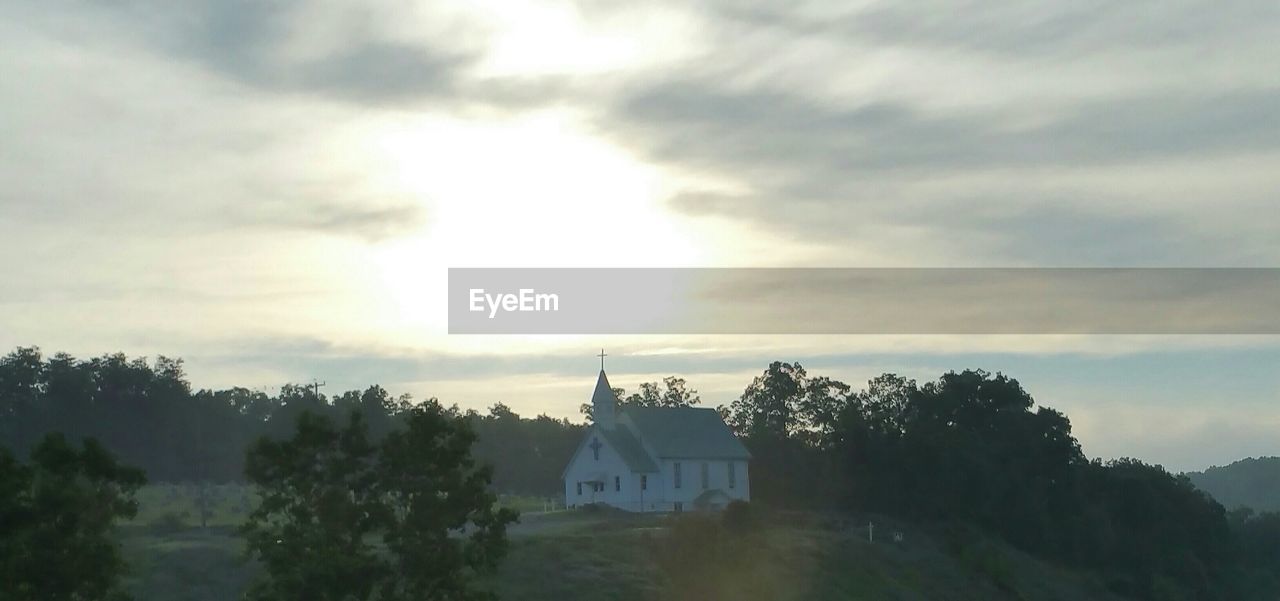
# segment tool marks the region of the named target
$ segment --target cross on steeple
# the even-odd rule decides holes
[[[604,368],[604,359],[607,355],[604,351],[603,347],[599,355],[596,355],[600,358],[601,362],[601,369],[603,372]]]

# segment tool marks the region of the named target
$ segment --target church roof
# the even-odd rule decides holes
[[[651,473],[658,472],[659,468],[652,460],[641,444],[631,432],[629,428],[623,427],[611,429],[597,428],[596,430],[610,445],[616,451],[631,470],[638,473]]]
[[[751,455],[740,441],[735,437],[716,410],[708,408],[682,407],[625,407],[621,410],[635,428],[639,436],[661,458],[688,458],[747,459]]]
[[[597,382],[592,397],[591,402],[593,406],[598,406],[604,402],[610,402],[617,403],[617,398],[612,389],[608,381],[604,370],[602,369],[599,374]]]

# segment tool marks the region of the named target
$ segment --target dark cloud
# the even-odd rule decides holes
[[[339,39],[333,40],[331,50],[317,56],[297,57],[286,47],[296,30],[310,27],[315,8],[301,2],[262,2],[250,0],[233,0],[184,5],[183,12],[160,22],[152,22],[151,33],[160,44],[227,77],[264,89],[316,93],[364,103],[373,103],[436,98],[451,94],[462,71],[475,59],[472,51],[431,43],[411,44],[384,38],[369,21],[371,16],[356,10],[342,20]]]
[[[1059,58],[1129,49],[1146,49],[1209,45],[1249,37],[1264,41],[1274,33],[1274,25],[1280,17],[1280,5],[1264,0],[1216,4],[1184,0],[1157,3],[1143,2],[1118,3],[1101,0],[1062,1],[1046,0],[995,5],[976,0],[930,0],[909,3],[883,2],[859,9],[843,9],[833,4],[811,12],[779,9],[777,4],[732,2],[715,4],[714,13],[730,23],[750,29],[780,29],[796,36],[822,36],[880,45],[964,50],[1018,58]]]
[[[718,44],[715,60],[680,67],[632,84],[600,122],[604,133],[669,167],[735,182],[740,190],[730,194],[691,189],[674,195],[670,206],[692,215],[717,215],[746,220],[786,236],[830,244],[884,244],[887,232],[909,230],[942,242],[948,252],[982,262],[982,253],[1059,264],[1201,264],[1251,262],[1280,253],[1274,234],[1245,221],[1236,232],[1210,231],[1180,207],[1213,203],[1240,207],[1260,200],[1234,189],[1154,192],[1161,165],[1186,164],[1190,173],[1211,174],[1212,168],[1193,165],[1246,156],[1268,156],[1280,150],[1280,87],[1266,66],[1280,56],[1261,56],[1276,33],[1280,4],[1254,1],[1221,7],[1192,2],[1118,4],[1087,1],[991,6],[975,2],[878,3],[853,10],[814,2],[785,8],[769,3],[720,2],[707,7],[707,38]],[[842,72],[887,49],[898,72],[888,81],[910,81],[912,67],[920,67],[920,85],[906,92],[875,84],[842,94],[822,83],[822,73],[848,79]],[[972,87],[971,76],[992,84],[981,100],[931,103],[925,79],[942,77],[934,82],[938,99]],[[1089,178],[1102,172],[1138,185],[1139,191],[1112,188]],[[813,86],[802,85],[794,70],[812,74]],[[997,183],[968,181],[985,172]],[[1043,75],[1062,70],[1062,83]]]
[[[619,128],[618,138],[645,149],[650,159],[682,168],[710,172],[744,182],[752,192],[734,196],[693,191],[673,198],[673,207],[694,214],[720,214],[752,219],[798,236],[842,237],[887,224],[937,228],[941,237],[982,230],[986,237],[1020,238],[1001,244],[1022,260],[1032,255],[1081,265],[1108,260],[1177,261],[1215,246],[1187,244],[1206,236],[1190,234],[1178,221],[1164,216],[1114,218],[1072,206],[1128,203],[1136,200],[1081,179],[1064,190],[1047,190],[1040,180],[1047,170],[1116,169],[1121,166],[1226,157],[1280,151],[1280,90],[1264,89],[1217,94],[1155,94],[1078,103],[1058,113],[1047,112],[1036,125],[1018,125],[995,107],[929,115],[902,103],[881,101],[836,108],[794,95],[762,91],[730,91],[715,81],[660,82],[635,92],[617,106],[610,122]],[[960,187],[923,194],[912,188],[917,182],[997,169],[1007,175],[997,191]],[[988,214],[1018,204],[1024,207],[1013,213]],[[1169,198],[1145,198],[1153,207]],[[1212,239],[1219,252],[1232,248]],[[1275,250],[1274,242],[1252,240]],[[1240,200],[1205,198],[1205,202]]]
[[[827,186],[836,174],[857,175],[890,171],[933,171],[966,168],[1057,165],[1074,166],[1192,155],[1207,157],[1249,151],[1272,151],[1280,148],[1280,88],[1215,95],[1151,95],[1082,103],[1035,126],[1017,126],[1002,109],[972,109],[959,114],[929,115],[904,103],[879,101],[836,109],[798,96],[772,92],[729,92],[719,82],[659,82],[624,99],[613,116],[646,136],[639,139],[655,158],[738,172],[753,170],[766,174],[811,175],[814,170],[826,173],[815,185]]]

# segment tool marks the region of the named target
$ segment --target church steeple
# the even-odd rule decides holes
[[[612,430],[615,425],[615,415],[617,400],[607,379],[605,371],[601,369],[591,400],[592,406],[592,414],[594,423],[602,428]]]

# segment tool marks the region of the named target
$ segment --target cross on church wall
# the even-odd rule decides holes
[[[593,438],[592,443],[588,446],[593,450],[594,460],[599,460],[599,451],[602,445],[597,438]]]

